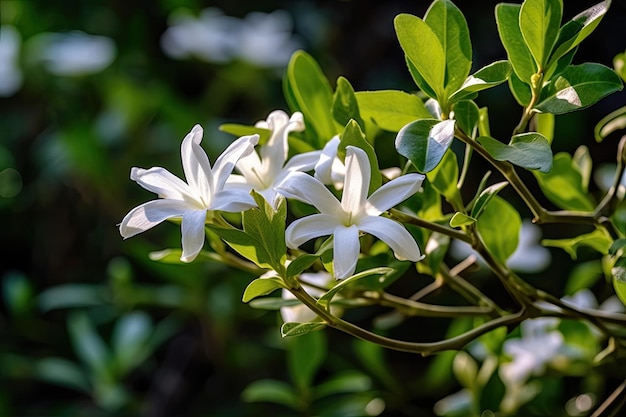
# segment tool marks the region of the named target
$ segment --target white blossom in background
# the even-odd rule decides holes
[[[208,62],[225,63],[238,59],[248,62],[258,67],[277,68],[286,66],[293,52],[302,47],[292,34],[293,23],[289,14],[281,9],[270,13],[252,12],[243,19],[225,15],[219,8],[208,8],[201,11],[197,18],[182,10],[172,13],[169,20],[170,25],[161,37],[161,46],[164,52],[173,59],[188,59],[194,57]]]
[[[228,182],[229,186],[248,192],[253,189],[259,193],[271,204],[276,207],[278,194],[275,189],[291,172],[312,170],[320,156],[319,150],[295,155],[287,163],[288,151],[288,132],[297,132],[305,130],[303,116],[300,112],[296,112],[290,117],[283,110],[275,110],[265,120],[257,122],[255,126],[260,128],[269,129],[271,133],[267,143],[261,146],[258,153],[253,152],[237,161],[236,169],[241,175],[234,174],[229,177]]]
[[[295,249],[307,241],[320,236],[333,235],[333,267],[335,278],[342,279],[350,277],[355,271],[360,251],[359,232],[365,232],[375,236],[387,244],[392,250],[397,258],[416,262],[424,258],[412,235],[400,224],[388,218],[380,217],[382,213],[405,200],[420,190],[425,175],[413,173],[405,175],[388,182],[367,197],[371,174],[371,166],[366,152],[358,147],[346,146],[346,172],[341,202],[318,180],[311,176],[301,172],[293,172],[276,189],[287,198],[294,198],[314,206],[320,213],[301,218],[290,224],[286,230],[286,242],[288,247]]]
[[[299,278],[303,281],[302,286],[307,293],[313,297],[320,297],[326,292],[320,288],[327,288],[329,283],[332,281],[332,277],[326,270],[312,273],[302,273]],[[287,323],[290,322],[303,323],[312,321],[318,316],[304,304],[297,304],[299,305],[281,307],[280,312],[283,322]],[[292,293],[285,289],[282,289],[282,298],[286,300],[292,300],[297,298]],[[312,284],[313,286],[307,284]]]
[[[36,35],[28,41],[28,49],[29,62],[40,63],[51,73],[59,76],[73,76],[99,73],[108,67],[115,60],[117,49],[114,42],[110,37],[92,35],[79,31],[73,31],[65,33],[41,33]]]
[[[12,26],[0,26],[0,97],[7,97],[12,95],[18,91],[22,84],[22,73],[19,66],[19,57],[21,42],[21,37],[19,32]]]
[[[144,188],[157,194],[159,199],[150,201],[131,210],[124,218],[119,227],[120,234],[125,238],[129,238],[147,230],[168,219],[174,218],[181,219],[182,249],[181,262],[192,262],[202,249],[205,238],[205,224],[208,212],[214,210],[230,212],[239,212],[257,206],[252,197],[244,191],[227,188],[226,181],[238,160],[254,151],[254,147],[258,141],[258,135],[244,136],[233,142],[217,159],[212,169],[206,154],[200,145],[203,129],[197,124],[184,139],[181,146],[181,157],[186,183],[162,167],[154,167],[149,169],[133,168],[131,172],[131,178]]]

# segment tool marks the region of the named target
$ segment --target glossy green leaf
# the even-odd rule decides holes
[[[368,277],[372,275],[385,275],[393,272],[393,268],[385,267],[379,267],[366,270],[353,275],[351,277],[341,280],[330,289],[321,297],[318,299],[317,303],[325,308],[329,308],[332,300],[336,294],[346,287],[364,278]]]
[[[589,247],[605,255],[607,254],[612,243],[612,239],[603,231],[597,229],[592,232],[579,235],[573,238],[565,239],[545,239],[540,243],[545,246],[557,247],[566,251],[574,260],[577,259],[577,251],[581,246]]]
[[[360,148],[366,152],[371,166],[371,173],[369,191],[371,193],[382,185],[382,175],[380,172],[376,152],[371,144],[367,141],[365,136],[358,124],[354,120],[350,120],[347,124],[340,138],[340,142],[338,148],[338,154],[342,159],[345,158],[345,150],[347,146],[355,146]]]
[[[472,207],[471,214],[472,217],[478,219],[482,214],[486,206],[488,205],[492,198],[498,194],[500,190],[501,190],[508,185],[508,182],[504,181],[492,185],[482,191],[474,203]]]
[[[219,129],[220,131],[231,134],[237,137],[248,135],[259,134],[259,145],[266,143],[269,138],[271,133],[270,130],[253,126],[231,123],[220,124]]]
[[[592,63],[587,63],[580,65],[570,66],[543,88],[540,102],[534,107],[541,111],[556,114],[561,114],[579,110],[594,104],[606,96],[623,88],[622,83],[618,76],[611,69],[600,64]]]
[[[603,275],[602,262],[599,260],[587,261],[589,262],[578,263],[572,270],[570,274],[564,290],[564,295],[572,295],[581,290],[587,288],[591,288]]]
[[[616,72],[625,83],[626,81],[626,52],[622,53],[620,53],[615,56],[613,60],[613,66]]]
[[[413,65],[425,82],[435,93],[439,97],[443,96],[445,74],[446,68],[446,55],[440,41],[429,25],[419,18],[409,14],[400,14],[394,18],[394,25],[399,42],[408,59]]]
[[[303,113],[306,125],[305,135],[309,137],[310,132],[314,132],[313,142],[319,150],[325,142],[338,133],[338,128],[335,124],[332,114],[333,94],[331,86],[318,64],[310,55],[303,51],[297,51],[292,55],[287,68],[283,82],[284,94],[292,111],[299,111]]]
[[[439,163],[447,150],[451,144],[454,137],[454,126],[455,122],[452,120],[439,121],[434,119],[423,119],[410,123],[401,129],[396,137],[395,144],[398,153],[406,157],[414,164],[418,171],[426,173],[434,169]]]
[[[616,239],[611,245],[609,249],[609,253],[611,256],[615,256],[621,250],[622,250],[626,251],[626,238],[619,238],[621,239]]]
[[[473,74],[466,78],[458,90],[455,91],[450,97],[450,101],[457,101],[463,99],[469,95],[479,91],[494,87],[503,83],[508,79],[511,73],[511,66],[509,61],[504,60],[502,61],[497,61],[482,68]]]
[[[476,222],[476,219],[472,217],[460,212],[456,212],[451,218],[449,223],[451,227],[455,228],[465,226],[472,224]]]
[[[332,103],[332,113],[335,119],[340,125],[344,126],[352,119],[356,121],[360,126],[364,127],[363,121],[359,109],[359,105],[357,101],[353,87],[346,78],[340,76],[337,80],[336,90],[333,96]]]
[[[615,291],[622,303],[626,305],[626,256],[618,259],[612,268],[611,272],[613,279],[613,283]]]
[[[437,192],[444,196],[449,201],[455,201],[459,195],[459,191],[457,186],[459,178],[459,169],[456,154],[449,149],[444,155],[441,162],[434,169],[427,173],[427,177],[428,181]]]
[[[244,292],[242,299],[243,302],[246,303],[257,297],[270,294],[277,289],[284,287],[284,283],[280,278],[276,277],[262,277],[254,280],[247,286]]]
[[[604,117],[598,122],[594,129],[594,135],[597,142],[601,142],[608,136],[613,132],[626,129],[626,106],[623,106]]]
[[[549,200],[562,209],[584,211],[592,211],[595,207],[584,187],[581,173],[573,162],[572,158],[568,153],[557,153],[554,158],[552,171],[548,173],[534,172],[542,191]]]
[[[479,137],[477,140],[487,151],[493,158],[499,161],[507,161],[524,168],[532,170],[538,170],[545,173],[549,172],[552,168],[552,152],[549,144],[546,138],[539,134],[533,132],[513,136],[510,145],[504,144],[490,137]]]
[[[483,211],[482,215],[478,218],[476,224],[477,230],[487,250],[499,261],[503,264],[513,254],[518,245],[522,221],[519,213],[507,202],[499,196],[493,196]]]
[[[554,114],[550,113],[538,113],[533,116],[533,126],[535,131],[540,134],[546,138],[549,144],[551,144],[554,138],[555,118]]]
[[[254,382],[247,386],[241,394],[244,402],[268,402],[285,406],[294,410],[298,410],[300,402],[299,396],[291,386],[284,382],[271,379],[262,379]]]
[[[306,334],[310,332],[317,331],[322,329],[326,327],[326,324],[321,322],[313,322],[303,323],[290,322],[284,323],[281,327],[281,333],[282,337],[298,336]]]
[[[532,97],[532,93],[529,84],[525,83],[519,79],[517,75],[513,72],[510,76],[508,82],[509,88],[515,99],[520,106],[524,107],[528,106],[530,102]]]
[[[478,106],[472,101],[466,99],[455,104],[453,109],[454,111],[454,118],[456,121],[459,128],[467,135],[472,138],[475,138],[478,133],[478,127],[480,119],[480,112]]]
[[[472,49],[469,31],[464,15],[450,0],[436,0],[431,4],[424,17],[424,21],[432,30],[439,40],[440,44],[443,48],[445,59],[445,89],[448,95],[460,88],[470,71],[472,62]]]
[[[326,358],[327,348],[326,338],[324,332],[309,332],[297,338],[292,338],[287,341],[287,359],[288,367],[292,380],[300,392],[308,392],[312,387],[314,378],[320,367]]]
[[[576,149],[572,159],[572,162],[577,169],[581,175],[581,183],[583,191],[587,191],[592,172],[593,162],[589,149],[586,146],[582,145]]]
[[[559,34],[560,25],[562,17],[563,7],[562,0],[525,0],[521,6],[519,21],[520,29],[525,42],[539,68],[545,69],[551,52]]]
[[[597,4],[577,15],[560,28],[554,50],[551,55],[548,67],[574,48],[593,32],[607,12],[612,0],[606,0]]]
[[[423,78],[418,69],[406,55],[405,60],[410,74],[415,83],[424,94],[436,100],[438,96],[433,88],[429,86],[425,79]]]
[[[418,119],[428,118],[432,117],[426,108],[422,100],[416,95],[394,90],[382,90],[380,91],[364,91],[355,93],[359,108],[363,119],[371,121],[382,129],[394,132],[398,131],[405,125]]]
[[[126,314],[117,321],[113,329],[111,337],[111,345],[117,366],[120,371],[127,372],[140,363],[145,357],[147,353],[146,348],[147,343],[153,328],[152,320],[145,312],[139,311],[134,311]]]
[[[530,85],[530,81],[533,74],[537,73],[537,68],[532,55],[525,41],[520,28],[520,14],[521,6],[518,4],[500,3],[495,7],[497,27],[499,35],[513,69],[519,80],[526,84]]]
[[[283,268],[286,251],[285,235],[286,219],[286,202],[284,198],[279,199],[276,209],[259,194],[252,190],[252,195],[256,202],[258,207],[248,210],[243,213],[242,220],[243,229],[246,233],[259,241],[270,257],[272,266],[274,270],[279,271]]]

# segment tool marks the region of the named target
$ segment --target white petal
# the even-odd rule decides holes
[[[205,232],[204,227],[206,219],[206,210],[194,210],[192,211],[188,211],[183,214],[181,226],[182,240],[182,248],[181,261],[186,262],[190,262],[194,260],[201,250],[203,246],[205,238]]]
[[[417,244],[411,234],[400,224],[392,220],[382,217],[368,216],[357,225],[361,231],[366,232],[375,236],[387,244],[393,251],[395,256],[401,260],[409,260],[415,263],[423,258]]]
[[[244,211],[256,206],[256,203],[248,191],[240,189],[224,189],[215,194],[210,209],[213,210],[219,210],[229,212],[237,212]]]
[[[338,146],[340,142],[339,136],[335,136],[327,142],[322,151],[318,161],[315,166],[315,178],[324,184],[329,184],[333,183],[332,173],[332,169],[334,162],[337,158]]]
[[[210,204],[210,197],[213,193],[213,175],[208,157],[200,145],[202,139],[203,131],[201,126],[195,125],[189,134],[183,140],[181,147],[181,156],[184,173],[189,186],[203,199],[205,204]]]
[[[186,210],[187,212],[190,208],[186,202],[178,200],[162,199],[158,199],[147,202],[131,210],[124,218],[119,226],[120,235],[125,238],[129,238],[149,229],[169,218],[177,217],[181,217]]]
[[[366,206],[366,210],[368,215],[376,216],[405,200],[420,190],[425,176],[421,174],[414,173],[399,177],[385,184],[374,192],[367,201]]]
[[[354,274],[360,251],[359,232],[358,228],[353,225],[348,227],[342,226],[337,227],[334,231],[333,248],[333,264],[334,274],[337,279],[344,279],[349,277]]]
[[[268,174],[273,180],[277,169],[280,170],[287,158],[288,152],[288,145],[287,143],[289,119],[288,115],[283,110],[276,110],[269,114],[266,123],[267,127],[271,130],[271,135],[266,144],[260,148],[260,152],[264,167],[264,172]]]
[[[254,147],[258,142],[259,137],[258,133],[253,135],[245,136],[241,137],[233,142],[228,147],[217,159],[214,165],[213,171],[214,181],[214,193],[222,189],[226,181],[231,174],[235,166],[239,159],[248,155],[254,152]]]
[[[286,245],[294,250],[307,241],[317,237],[331,235],[334,231],[338,224],[337,220],[333,217],[323,214],[315,214],[297,220],[291,223],[287,228],[285,233]]]
[[[296,155],[295,155],[287,162],[283,168],[283,171],[299,171],[304,172],[312,170],[316,165],[320,158],[321,151],[311,151]]]
[[[251,152],[250,154],[244,157],[240,158],[236,164],[236,168],[243,176],[248,184],[250,184],[251,188],[257,189],[263,189],[268,187],[264,182],[265,173],[264,173],[261,160],[256,152]],[[230,182],[231,175],[227,181]]]
[[[155,193],[162,198],[181,200],[195,199],[195,196],[192,195],[190,187],[183,181],[165,169],[160,167],[153,167],[147,170],[140,168],[133,167],[131,170],[130,178],[146,189]]]
[[[337,198],[320,182],[307,174],[299,172],[293,172],[282,182],[275,189],[287,198],[294,198],[315,206],[320,212],[334,217],[338,219],[343,219],[345,214]]]
[[[344,182],[343,194],[341,201],[341,205],[346,212],[353,214],[359,213],[365,206],[370,180],[371,169],[369,160],[366,152],[359,148],[347,145],[345,162],[346,166],[346,174]]]

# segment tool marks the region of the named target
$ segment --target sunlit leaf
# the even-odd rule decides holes
[[[564,152],[556,154],[553,160],[553,169],[548,173],[534,172],[541,189],[547,198],[559,207],[566,210],[591,211],[594,209],[594,205],[584,187],[582,175],[574,163],[571,156]]]
[[[395,145],[398,152],[409,159],[415,166],[419,172],[426,173],[434,169],[442,159],[447,150],[451,144],[454,137],[454,126],[455,122],[452,120],[439,121],[434,119],[422,119],[408,124],[399,131],[395,141]]]
[[[537,68],[532,55],[524,40],[520,27],[520,11],[521,7],[519,4],[499,3],[495,9],[498,32],[503,45],[507,53],[508,59],[518,79],[524,83],[530,85],[530,81],[533,74],[537,73]]]
[[[482,214],[485,208],[493,197],[500,193],[498,192],[508,185],[508,182],[504,181],[499,183],[492,185],[482,191],[474,203],[472,207],[471,214],[472,217],[478,219]]]
[[[563,5],[562,0],[525,0],[521,6],[519,24],[522,35],[527,46],[535,60],[538,68],[545,69],[550,54],[559,34]]]
[[[298,336],[306,334],[313,331],[317,331],[322,329],[326,327],[326,324],[321,322],[315,322],[301,323],[290,322],[284,323],[281,327],[281,334],[283,337]]]
[[[241,394],[243,401],[248,402],[268,402],[282,405],[294,410],[298,410],[300,401],[298,395],[290,385],[284,382],[270,379],[262,379],[254,382],[246,387]]]
[[[504,144],[490,137],[479,137],[477,140],[487,151],[493,158],[499,161],[507,161],[524,168],[532,170],[538,170],[544,173],[550,172],[552,168],[552,151],[547,139],[540,134],[532,132],[513,136],[510,145]]]
[[[613,241],[605,232],[597,229],[592,232],[579,235],[575,237],[567,239],[546,239],[542,240],[541,245],[561,248],[567,252],[574,260],[577,259],[577,252],[580,247],[589,247],[603,254],[608,254],[609,249]]]
[[[458,185],[457,187],[459,176],[459,169],[456,154],[449,149],[444,155],[441,161],[434,169],[427,173],[427,178],[430,184],[442,195],[449,201],[455,201],[459,194]]]
[[[472,217],[460,212],[456,212],[451,218],[449,223],[451,227],[455,228],[472,224],[476,222],[476,219]]]
[[[269,294],[277,289],[285,287],[283,281],[277,277],[262,277],[254,280],[247,286],[242,297],[242,301],[246,303],[257,297]]]
[[[359,105],[355,96],[354,89],[347,79],[343,77],[339,77],[337,80],[336,90],[333,96],[332,103],[332,113],[335,119],[339,124],[344,126],[352,119],[356,121],[359,125],[364,128],[364,126],[359,109]]]
[[[476,222],[477,229],[488,251],[499,261],[503,263],[511,256],[516,249],[518,245],[522,221],[519,213],[512,206],[499,196],[493,196]]]
[[[511,64],[505,60],[503,61],[497,61],[482,68],[473,74],[468,76],[458,90],[455,91],[450,97],[450,101],[458,101],[473,93],[497,86],[507,81],[511,73]]]
[[[405,125],[418,119],[428,118],[432,117],[426,108],[422,100],[415,95],[393,90],[382,90],[378,91],[364,91],[355,93],[361,114],[364,120],[370,120],[382,129],[394,132],[398,131]]]
[[[358,124],[354,120],[350,120],[347,124],[340,138],[341,139],[338,148],[338,154],[341,158],[345,158],[345,150],[347,146],[355,146],[360,148],[366,152],[371,166],[371,174],[369,190],[370,193],[379,188],[382,183],[382,175],[379,169],[377,156],[373,146],[368,142],[364,134]]]
[[[610,113],[601,119],[597,124],[594,129],[594,135],[597,142],[601,142],[608,136],[613,132],[626,129],[626,105]]]
[[[477,132],[480,119],[480,112],[478,106],[472,101],[466,99],[455,104],[453,109],[454,111],[454,119],[456,120],[458,127],[470,137],[475,139]]]
[[[326,358],[327,346],[325,333],[321,332],[310,332],[295,338],[290,338],[287,342],[287,361],[290,374],[293,381],[302,393],[310,390],[313,383],[313,379]]]

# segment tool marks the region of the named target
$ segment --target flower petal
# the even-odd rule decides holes
[[[291,223],[287,228],[285,232],[285,237],[286,243],[289,248],[296,249],[302,244],[314,238],[333,234],[334,230],[338,225],[336,218],[325,214],[315,214],[297,220]]]
[[[311,151],[296,155],[294,155],[284,166],[282,171],[299,171],[303,172],[312,170],[316,165],[320,158],[321,151]]]
[[[288,198],[294,198],[314,206],[322,213],[335,217],[337,219],[343,219],[345,214],[337,198],[320,182],[307,174],[299,172],[293,172],[275,188],[280,193]]]
[[[202,139],[203,131],[201,125],[195,125],[189,134],[183,140],[181,147],[181,158],[185,177],[189,185],[199,198],[203,199],[205,204],[210,204],[210,197],[213,193],[213,175],[208,157],[200,145]]]
[[[179,200],[196,200],[195,196],[192,195],[190,187],[183,181],[165,169],[160,167],[153,167],[147,170],[141,168],[133,167],[131,170],[130,178],[144,188],[152,192],[156,193],[159,197],[163,198]]]
[[[420,190],[425,176],[422,174],[413,173],[401,176],[385,184],[374,192],[368,199],[366,205],[367,215],[376,216],[405,200]]]
[[[332,169],[337,157],[338,146],[340,142],[340,137],[337,135],[328,141],[322,150],[319,159],[314,168],[315,172],[315,178],[324,184],[332,184],[333,182]]]
[[[124,218],[119,226],[119,230],[122,237],[126,239],[136,235],[149,229],[169,218],[180,217],[191,208],[186,202],[178,200],[162,199],[158,199],[147,202],[131,210]]]
[[[247,190],[234,188],[236,189],[224,189],[215,194],[210,209],[213,210],[217,210],[229,212],[240,212],[257,206],[254,200]]]
[[[419,247],[410,233],[400,224],[392,220],[383,217],[367,216],[357,225],[361,231],[366,232],[375,236],[379,239],[387,244],[393,251],[395,256],[401,260],[408,260],[415,262],[423,259]]]
[[[346,169],[343,192],[341,201],[341,205],[347,213],[356,214],[360,212],[365,206],[370,180],[371,168],[367,153],[363,150],[353,146],[347,146],[345,159]]]
[[[226,181],[231,174],[238,160],[254,152],[254,147],[258,142],[259,137],[258,133],[253,135],[243,136],[231,143],[227,148],[217,159],[214,165],[213,171],[214,181],[214,193],[222,189]]]
[[[265,177],[261,160],[256,152],[251,152],[250,154],[244,157],[240,158],[236,164],[236,170],[239,171],[246,181],[251,187],[258,190],[267,188],[267,184],[263,182]],[[227,179],[227,182],[231,182],[230,178],[234,175],[230,175],[229,179]]]
[[[191,210],[184,213],[182,217],[181,229],[182,239],[182,252],[180,260],[184,262],[190,262],[195,259],[203,247],[205,238],[205,231],[204,227],[206,219],[207,210]]]
[[[334,232],[333,247],[333,264],[334,274],[337,279],[344,279],[349,277],[354,274],[356,267],[360,251],[359,232],[358,227],[354,225],[347,227],[342,225],[335,228]]]

